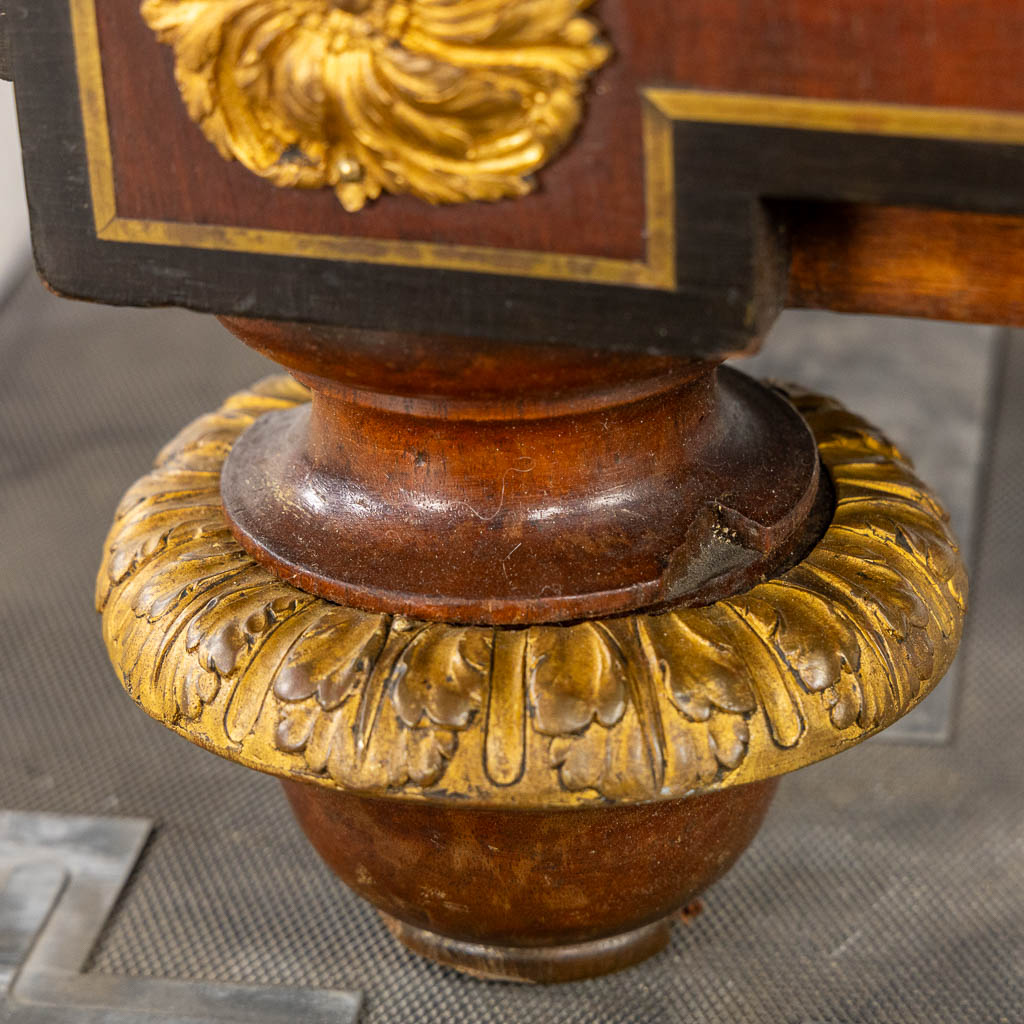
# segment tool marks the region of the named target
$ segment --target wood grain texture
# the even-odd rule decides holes
[[[1024,11],[994,0],[889,3],[881,1],[758,0],[752,3],[603,0],[593,9],[614,49],[614,61],[597,76],[578,137],[569,152],[544,172],[541,192],[512,204],[463,210],[435,209],[415,200],[393,198],[354,218],[337,209],[332,195],[278,193],[239,166],[225,162],[184,114],[167,50],[158,44],[139,14],[137,0],[98,0],[97,8],[115,161],[119,168],[118,201],[124,216],[243,225],[388,238],[443,237],[446,241],[498,247],[639,258],[643,251],[642,155],[640,129],[643,88],[653,85],[850,100],[1024,111],[1024,90],[1019,83],[1019,57],[1024,41]]]
[[[238,540],[253,557],[295,585],[340,604],[449,622],[508,625],[566,621],[671,605],[700,605],[742,591],[803,555],[819,538],[831,511],[831,489],[820,481],[815,443],[805,423],[782,397],[729,368],[683,360],[572,351],[561,346],[493,344],[486,349],[461,340],[295,327],[236,319],[224,322],[240,338],[281,363],[312,390],[312,403],[264,417],[236,443],[220,477],[224,511]]]
[[[788,304],[793,306],[898,316],[902,315],[944,320],[1024,326],[1024,219],[948,211],[849,205],[819,206],[811,204],[795,213],[792,223],[792,252]]]
[[[437,208],[411,197],[393,196],[353,216],[341,209],[332,193],[278,191],[237,164],[225,162],[186,115],[174,79],[172,58],[139,16],[138,0],[98,0],[97,9],[115,164],[126,171],[118,177],[118,207],[125,216],[380,238],[423,239],[441,238],[451,243],[639,258],[643,252],[643,192],[638,188],[616,197],[612,190],[625,174],[640,180],[639,96],[635,95],[635,76],[620,59],[597,74],[594,89],[588,90],[585,120],[570,151],[542,172],[542,189],[511,204],[477,204],[469,208]],[[605,30],[623,29],[640,15],[629,3],[616,7]],[[593,167],[604,166],[608,173],[594,176]],[[155,122],[163,127],[156,133],[149,127]]]
[[[327,791],[289,780],[283,786],[299,824],[321,856],[344,882],[381,912],[393,934],[417,952],[477,976],[509,981],[562,982],[607,973],[633,964],[662,948],[668,937],[669,918],[729,870],[759,830],[778,784],[774,779],[712,794],[641,806],[585,808],[544,812],[426,806]],[[656,921],[654,935],[635,932]]]

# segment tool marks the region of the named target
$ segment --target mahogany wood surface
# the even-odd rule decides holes
[[[1024,6],[993,0],[828,0],[696,0],[602,0],[592,9],[615,50],[614,60],[594,78],[583,123],[568,152],[542,172],[542,189],[514,203],[437,208],[408,197],[389,197],[354,215],[346,214],[330,192],[276,191],[241,167],[223,160],[184,113],[175,82],[170,49],[159,44],[138,13],[138,0],[98,0],[97,5],[112,142],[118,173],[118,207],[123,216],[241,225],[385,238],[421,239],[509,248],[639,258],[644,249],[643,155],[641,137],[642,89],[654,86],[905,104],[1024,111],[1019,59],[1024,45]]]
[[[441,621],[508,625],[572,620],[680,603],[698,606],[746,589],[806,552],[819,537],[830,514],[830,495],[809,429],[785,399],[734,370],[667,357],[576,352],[559,346],[495,345],[485,349],[471,342],[225,320],[237,335],[286,366],[314,391],[312,404],[262,417],[234,446],[223,471],[221,487],[225,511],[242,546],[284,578],[320,596],[373,611],[398,612]]]
[[[1017,326],[1024,326],[1024,219],[962,212],[837,204],[833,206],[808,206],[793,222],[788,304],[797,307]]]
[[[678,912],[733,865],[759,830],[779,781],[773,779],[680,800],[636,806],[597,806],[566,811],[534,812],[432,806],[326,790],[292,781],[282,783],[301,828],[330,867],[352,888],[385,915],[434,937],[432,945],[424,950],[424,934],[417,936],[420,950],[439,960],[488,976],[538,981],[563,981],[618,969],[649,955],[667,940],[667,931],[637,935],[638,950],[627,945],[611,955],[599,946],[588,961],[565,947],[636,931]],[[482,945],[471,960],[459,956],[463,942]],[[522,955],[527,950],[538,951],[533,959]],[[393,929],[406,942],[402,929]]]

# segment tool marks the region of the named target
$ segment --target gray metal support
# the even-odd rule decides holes
[[[145,820],[65,816],[0,811],[0,998],[0,1019],[15,1024],[150,1024],[206,1024],[213,1021],[232,1024],[356,1024],[361,1004],[360,993],[303,988],[281,988],[188,982],[82,973],[90,954],[149,836],[152,824]]]

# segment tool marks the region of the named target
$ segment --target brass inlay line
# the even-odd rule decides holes
[[[1024,145],[1024,114],[961,108],[939,108],[867,102],[857,102],[667,89],[649,89],[644,95],[669,120],[757,126],[823,132],[1015,145]]]
[[[116,199],[101,56],[94,4],[91,0],[71,0],[71,14],[88,169],[96,233],[102,238],[102,232],[116,216]]]

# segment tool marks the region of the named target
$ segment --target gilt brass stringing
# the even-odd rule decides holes
[[[958,646],[965,610],[966,576],[944,513],[900,452],[869,425],[828,398],[790,393],[810,425],[837,492],[837,512],[824,538],[801,564],[745,594],[702,608],[532,629],[459,627],[362,612],[313,597],[279,580],[245,553],[231,535],[219,502],[219,472],[235,439],[261,413],[308,401],[308,393],[286,377],[275,377],[229,399],[220,410],[190,424],[158,457],[156,468],[125,494],[106,545],[96,593],[109,653],[127,690],[148,713],[199,745],[261,771],[367,793],[476,804],[545,807],[672,798],[768,778],[832,755],[888,726],[922,699],[940,681]]]

